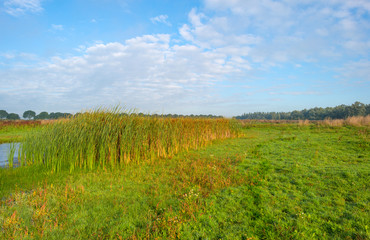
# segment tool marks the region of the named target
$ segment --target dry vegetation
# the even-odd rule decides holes
[[[35,126],[43,124],[41,120],[0,120],[0,129],[11,126],[13,127],[28,126]]]
[[[314,120],[268,120],[264,119],[260,120],[253,120],[249,119],[243,120],[239,120],[243,126],[245,126],[263,123],[274,124],[297,124],[300,126],[307,126],[311,124],[327,126],[335,127],[350,126],[354,126],[358,127],[365,126],[370,126],[370,115],[366,115],[368,116],[357,116],[349,117],[345,119],[336,119]]]

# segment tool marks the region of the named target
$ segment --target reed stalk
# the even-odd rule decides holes
[[[13,168],[14,162],[14,157],[16,150],[17,147],[15,143],[10,143],[9,145],[9,149],[7,159],[8,157],[8,162],[9,168]]]

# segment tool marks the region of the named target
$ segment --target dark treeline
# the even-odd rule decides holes
[[[23,113],[23,117],[24,119],[33,120],[37,120],[54,119],[65,118],[71,116],[73,115],[69,113],[53,112],[49,113],[44,111],[45,112],[41,112],[38,114],[31,110],[28,110]],[[6,113],[8,112],[4,110],[0,110],[0,119],[16,120],[20,119],[20,116],[18,114],[14,113]]]
[[[49,113],[44,111],[37,114],[33,111],[32,110],[28,110],[23,113],[23,117],[24,119],[33,120],[40,120],[57,119],[80,115],[82,113],[77,113],[74,115],[70,113],[53,112]],[[130,113],[130,115],[143,116],[147,117],[152,116],[156,117],[175,118],[223,118],[223,116],[209,115],[196,115],[190,114],[192,115],[164,114],[154,114],[134,113]],[[16,120],[21,119],[19,115],[15,113],[8,113],[4,110],[0,110],[0,119]],[[122,115],[128,115],[128,113],[122,113]]]
[[[344,119],[353,116],[365,116],[370,114],[370,104],[364,104],[360,102],[356,102],[351,105],[341,105],[334,107],[327,107],[325,108],[317,107],[309,109],[305,109],[300,111],[296,110],[291,112],[263,112],[245,113],[240,116],[233,117],[237,119],[255,119],[278,120],[323,120],[328,118],[333,119]],[[23,113],[23,119],[35,120],[54,119],[67,118],[75,115],[69,113],[53,112],[49,113],[44,111],[37,114],[33,110],[28,110]],[[134,113],[130,113],[131,115],[163,117],[168,118],[223,118],[223,116],[211,115],[202,115],[163,114],[154,114]],[[0,119],[16,120],[21,118],[17,113],[8,113],[4,110],[0,110]],[[122,115],[126,115],[128,113],[122,113]],[[75,116],[79,114],[81,113],[76,113]]]
[[[370,104],[364,104],[360,102],[356,102],[351,105],[341,105],[334,107],[327,107],[325,108],[317,107],[309,109],[306,109],[299,111],[296,110],[291,112],[264,112],[244,113],[243,115],[234,117],[237,119],[255,119],[278,120],[323,120],[328,118],[333,119],[344,119],[348,117],[355,116],[365,116],[370,114]]]

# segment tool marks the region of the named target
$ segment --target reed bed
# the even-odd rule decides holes
[[[368,116],[355,116],[349,117],[345,119],[327,119],[323,120],[322,124],[324,125],[336,127],[345,126],[358,126],[356,127],[363,126],[370,126],[370,115],[366,115]]]
[[[239,120],[241,125],[244,126],[254,126],[257,124],[266,123],[278,125],[291,124],[297,124],[300,126],[307,126],[312,124],[325,126],[336,127],[350,126],[361,127],[369,127],[370,125],[370,115],[366,115],[368,116],[354,116],[348,117],[345,119],[332,119],[328,118],[324,120],[307,120],[309,119],[301,120],[269,120],[261,119],[263,120],[253,119],[249,119]]]
[[[21,145],[19,157],[21,165],[36,164],[42,164],[54,171],[58,171],[63,168],[68,168],[72,171],[77,168],[89,169],[102,168],[114,168],[121,167],[132,162],[153,162],[159,158],[172,156],[180,151],[199,148],[214,140],[239,136],[239,125],[236,121],[227,119],[189,119],[181,118],[177,119],[156,117],[145,117],[129,113],[123,113],[119,108],[114,109],[98,109],[79,114],[68,121],[58,121],[45,127],[40,131],[30,134]]]

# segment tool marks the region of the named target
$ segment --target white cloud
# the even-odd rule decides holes
[[[348,56],[365,55],[370,51],[369,40],[370,23],[367,16],[370,12],[370,0],[357,0],[351,1],[333,0],[329,1],[311,0],[300,1],[286,0],[279,1],[267,0],[255,1],[233,0],[226,1],[220,0],[205,0],[206,9],[215,13],[215,17],[209,18],[202,16],[202,22],[183,30],[189,40],[190,33],[199,46],[217,46],[217,43],[236,44],[236,39],[249,39],[244,34],[249,33],[251,43],[256,44],[249,53],[252,59],[257,62],[270,62],[272,66],[282,62],[309,61],[325,58],[339,58]],[[225,24],[214,24],[222,18]],[[229,31],[225,31],[223,26],[228,26]],[[194,18],[194,10],[189,18]]]
[[[4,59],[9,59],[7,60],[12,59],[13,59],[17,56],[15,54],[11,53],[1,53],[0,56],[6,58]]]
[[[42,11],[43,9],[41,5],[41,0],[5,0],[3,6],[4,4],[5,11],[9,14],[15,16],[19,16],[24,14],[28,12],[33,13],[37,13]]]
[[[191,25],[185,24],[181,27],[179,31],[181,36],[186,40],[203,48],[207,48],[212,49],[212,48],[235,47],[242,48],[246,46],[260,43],[262,40],[261,38],[252,34],[239,33],[235,31],[234,23],[230,21],[230,19],[226,17],[220,17],[208,18],[202,13],[198,13],[196,9],[192,9],[188,16]]]
[[[16,98],[20,101],[28,102],[29,96],[38,96],[31,99],[34,105],[50,111],[68,106],[72,109],[77,110],[86,107],[100,106],[102,104],[115,104],[119,102],[130,107],[136,107],[144,111],[169,111],[182,108],[182,112],[194,113],[194,108],[205,101],[212,101],[214,83],[224,80],[225,75],[237,74],[248,66],[246,60],[238,57],[228,58],[227,54],[216,51],[203,51],[200,47],[193,45],[171,45],[171,39],[169,35],[147,35],[126,40],[125,43],[114,42],[105,44],[96,44],[90,47],[80,47],[83,55],[68,58],[54,57],[48,62],[43,62],[42,66],[15,69],[5,71],[0,69],[0,82],[2,86],[9,86],[9,88],[0,90],[2,96],[8,96],[10,100],[2,99],[7,106],[14,104],[10,101]]]
[[[316,91],[293,91],[291,92],[283,92],[278,95],[291,95],[295,96],[306,95],[319,95],[323,93]]]
[[[346,63],[340,68],[337,70],[341,73],[340,78],[351,84],[353,81],[357,81],[362,82],[369,84],[370,82],[370,60],[366,59],[360,59],[362,60],[354,61],[350,61]]]
[[[165,24],[169,26],[171,26],[171,24],[168,20],[168,16],[166,15],[160,15],[152,18],[150,18],[151,22],[155,24],[157,23],[161,23]]]
[[[61,31],[65,29],[64,28],[63,25],[59,25],[53,24],[51,26],[53,30],[57,31]]]

